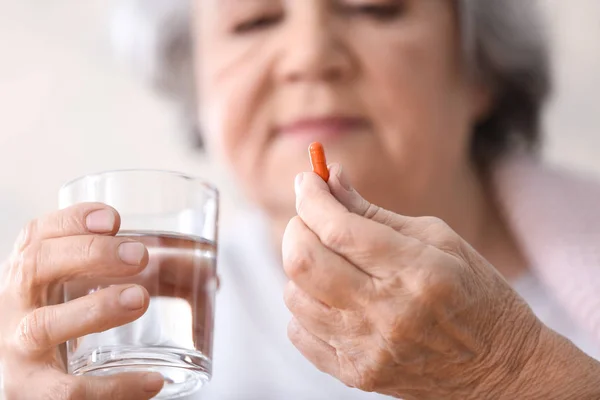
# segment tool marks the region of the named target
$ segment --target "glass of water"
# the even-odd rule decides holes
[[[211,378],[211,372],[215,292],[217,284],[216,267],[218,211],[219,195],[214,187],[198,179],[174,172],[146,170],[108,171],[79,178],[63,186],[59,195],[59,207],[63,208],[82,202],[100,202],[114,207],[121,216],[119,235],[145,243],[149,253],[149,264],[140,274],[129,278],[81,279],[70,281],[64,285],[65,301],[73,300],[114,284],[138,284],[144,286],[151,295],[148,311],[139,319],[123,326],[72,340],[67,343],[68,371],[75,375],[105,375],[126,372],[160,372],[166,381],[158,399],[183,397],[198,390]]]

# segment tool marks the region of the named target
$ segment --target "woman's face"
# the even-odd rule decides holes
[[[195,9],[198,85],[201,107],[200,114],[209,148],[224,157],[247,196],[274,216],[289,217],[294,213],[293,181],[296,174],[309,169],[307,146],[314,141],[323,142],[329,162],[340,162],[358,191],[373,203],[409,215],[432,214],[441,207],[453,186],[469,168],[469,147],[471,127],[483,109],[481,91],[463,74],[461,48],[454,2],[449,0],[197,0]]]

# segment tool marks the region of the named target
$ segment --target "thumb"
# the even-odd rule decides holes
[[[340,164],[334,163],[329,166],[330,176],[328,183],[331,192],[335,198],[351,212],[385,225],[389,226],[398,231],[405,227],[409,220],[409,218],[384,209],[371,203],[365,199],[352,187],[346,174],[344,174],[343,168]]]
[[[398,214],[375,205],[364,199],[350,184],[347,176],[344,174],[342,166],[338,164],[331,164],[330,169],[330,176],[328,183],[331,192],[334,197],[351,212],[390,227],[401,234],[415,238],[427,244],[440,248],[448,248],[448,240],[455,240],[457,236],[447,224],[439,218],[431,217],[411,217]]]

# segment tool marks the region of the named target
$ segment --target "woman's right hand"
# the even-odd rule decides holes
[[[78,278],[99,278],[132,276],[144,269],[148,262],[148,251],[141,243],[115,236],[119,229],[120,217],[114,209],[99,203],[87,203],[70,207],[29,223],[20,236],[9,259],[3,265],[0,276],[0,394],[7,400],[20,399],[84,400],[117,399],[149,399],[156,395],[164,385],[161,375],[156,373],[135,373],[101,377],[79,376],[68,375],[59,346],[70,339],[102,331],[131,322],[143,315],[149,305],[149,294],[143,287],[136,285],[119,285],[110,287],[62,304],[56,298],[64,282]]]

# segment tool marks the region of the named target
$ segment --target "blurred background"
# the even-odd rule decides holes
[[[57,208],[57,191],[64,182],[82,174],[117,168],[161,168],[186,172],[201,176],[219,185],[223,183],[219,170],[199,153],[189,148],[179,117],[172,104],[162,98],[115,56],[110,27],[118,0],[0,0],[0,259],[9,252],[18,230],[27,220]],[[541,0],[548,20],[554,48],[556,91],[545,119],[547,156],[552,162],[600,176],[600,13],[600,0]],[[226,194],[224,216],[236,202]]]

